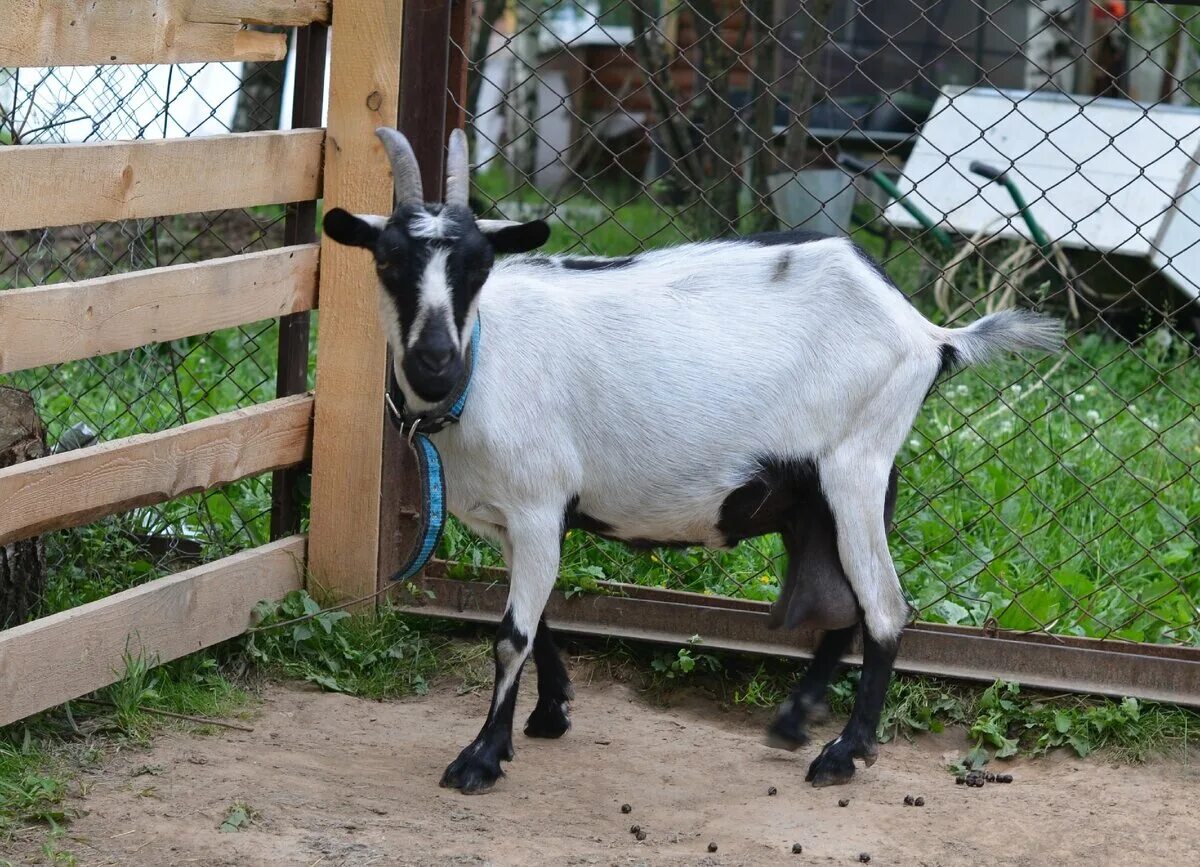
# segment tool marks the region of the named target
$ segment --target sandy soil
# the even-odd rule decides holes
[[[574,728],[563,740],[547,742],[516,736],[517,758],[493,793],[472,797],[437,788],[441,769],[474,734],[485,711],[486,693],[459,695],[447,685],[420,699],[376,703],[285,686],[268,686],[254,732],[198,736],[178,732],[164,735],[148,749],[124,751],[84,780],[72,806],[84,812],[59,844],[86,865],[238,865],[593,864],[709,864],[853,863],[866,851],[875,865],[1196,864],[1200,853],[1200,762],[1162,762],[1136,767],[1112,767],[1102,761],[1055,758],[1006,765],[1016,782],[973,789],[955,785],[942,766],[964,748],[961,732],[883,746],[878,763],[846,787],[816,790],[801,781],[816,745],[789,755],[760,745],[761,720],[690,697],[668,709],[653,707],[625,685],[597,683],[579,687]],[[240,833],[218,833],[220,822],[233,802],[246,802],[259,816]],[[31,864],[40,852],[40,841],[21,839],[0,856]],[[902,805],[906,793],[925,797],[923,809]],[[648,830],[642,843],[628,832],[633,822]],[[518,714],[532,707],[527,685]]]

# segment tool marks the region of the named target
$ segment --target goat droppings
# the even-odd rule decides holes
[[[914,806],[918,807],[922,807],[925,805],[925,801],[923,797],[919,796],[914,799]]]
[[[775,796],[777,793],[777,788],[774,786],[770,786],[767,791],[767,796]]]
[[[641,832],[640,826],[635,824],[630,827],[630,833],[635,835]]]
[[[715,842],[709,842],[707,848],[707,852],[714,853],[718,851],[718,844]]]
[[[838,801],[838,806],[843,808],[848,806],[851,800],[847,798],[843,798]]]
[[[625,803],[620,807],[622,814],[627,814],[631,813],[632,809],[631,804]]]
[[[858,855],[858,861],[861,863],[868,863],[871,861],[871,857],[869,853],[863,852]]]
[[[798,843],[793,843],[791,850],[793,854],[802,854],[803,850],[802,844]]]
[[[645,840],[647,835],[644,830],[638,830],[635,835],[635,839],[640,842]]]
[[[914,799],[912,795],[906,795],[904,798],[904,806],[914,806]]]

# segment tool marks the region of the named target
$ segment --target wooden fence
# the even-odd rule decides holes
[[[0,374],[104,354],[281,316],[279,399],[162,432],[129,437],[0,469],[0,545],[276,471],[274,542],[0,632],[0,724],[6,724],[119,680],[127,653],[168,661],[245,632],[256,601],[281,597],[310,579],[335,598],[352,598],[374,590],[378,580],[383,423],[381,395],[386,347],[377,319],[374,274],[369,257],[315,243],[316,200],[361,212],[388,213],[392,203],[387,163],[372,131],[397,122],[404,0],[31,0],[0,31],[0,67],[278,60],[287,55],[288,27],[297,28],[298,62],[293,131],[232,134],[202,138],[0,147],[1,232],[266,205],[289,205],[288,247],[71,283],[0,292]],[[311,459],[313,474],[310,536],[296,535],[298,510],[283,490]],[[308,315],[320,297],[321,316],[316,393],[307,393]],[[320,129],[327,31],[334,5],[338,24],[332,31],[328,129]],[[248,24],[280,26],[275,33],[246,29]],[[401,526],[388,537],[401,544]]]

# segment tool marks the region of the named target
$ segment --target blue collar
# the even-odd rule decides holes
[[[393,427],[401,434],[413,449],[417,464],[420,493],[418,541],[408,559],[391,577],[391,581],[407,581],[420,573],[434,555],[444,530],[447,515],[444,471],[440,455],[430,436],[459,421],[464,409],[474,371],[476,357],[481,341],[481,323],[477,316],[466,358],[464,376],[448,397],[431,410],[418,414],[408,407],[393,371],[389,371],[388,387],[385,393],[385,413]]]

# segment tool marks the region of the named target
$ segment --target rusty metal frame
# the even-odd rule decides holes
[[[1127,696],[1200,708],[1200,648],[1142,644],[1031,633],[1021,633],[916,622],[905,631],[896,665],[899,671],[974,681],[1012,680],[1033,688],[1121,697]],[[570,599],[555,590],[545,612],[550,627],[564,633],[680,645],[699,635],[704,648],[759,655],[803,659],[810,657],[816,633],[802,630],[787,632],[768,629],[767,603],[600,581],[600,593],[577,595]],[[499,569],[472,569],[469,581],[446,577],[448,564],[438,561],[414,582],[422,593],[397,598],[400,608],[411,613],[477,623],[498,623],[507,600],[507,572]],[[859,665],[862,652],[857,642],[846,661]]]

